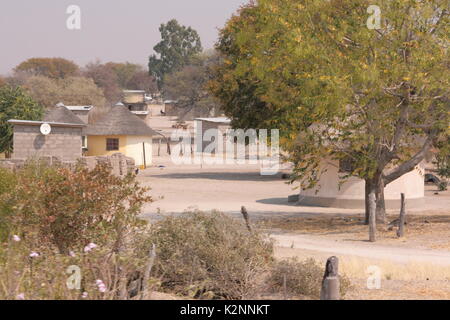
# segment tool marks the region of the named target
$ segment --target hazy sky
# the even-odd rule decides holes
[[[204,48],[212,48],[218,34],[217,29],[223,26],[227,20],[246,0],[69,0],[0,0],[0,74],[7,74],[19,63],[31,57],[63,57],[83,65],[98,58],[103,62],[114,61],[121,62],[128,61],[146,65],[149,55],[153,52],[152,48],[160,40],[159,25],[175,17],[182,24],[191,26],[199,32]],[[65,26],[69,15],[66,11],[69,5],[78,5],[81,9],[81,30],[70,30]]]

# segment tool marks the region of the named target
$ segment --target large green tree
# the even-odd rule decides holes
[[[41,120],[44,110],[41,105],[36,102],[19,87],[14,88],[7,85],[0,87],[0,152],[4,152],[8,155],[12,152],[13,144],[13,128],[7,121],[11,119],[24,120]]]
[[[375,13],[368,8],[374,3],[367,0],[260,0],[242,9],[229,21],[221,33],[217,48],[224,56],[224,62],[216,72],[216,78],[211,87],[221,101],[227,114],[234,119],[234,124],[242,127],[277,128],[281,130],[282,142],[295,166],[294,176],[303,189],[314,186],[324,169],[322,159],[345,160],[351,163],[351,168],[345,177],[356,176],[366,181],[367,218],[376,214],[371,208],[377,207],[378,221],[385,221],[384,198],[384,187],[401,176],[413,170],[440,141],[448,137],[449,111],[449,21],[448,0],[380,0],[376,3],[380,10],[380,25],[370,29],[367,21]],[[368,200],[376,197],[376,207]]]
[[[202,47],[200,38],[197,32],[193,29],[179,24],[177,20],[173,19],[166,24],[162,24],[159,29],[160,31],[162,40],[154,47],[155,54],[150,56],[149,61],[149,72],[157,81],[161,88],[165,75],[179,70],[184,66],[190,63],[192,57],[202,52]]]

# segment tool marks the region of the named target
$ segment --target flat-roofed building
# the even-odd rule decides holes
[[[64,106],[59,105],[52,108],[48,109],[42,121],[33,121],[12,119],[7,122],[13,125],[13,159],[23,159],[45,157],[57,157],[64,161],[74,161],[82,156],[82,138],[84,129],[86,124]],[[45,124],[48,131],[43,133],[41,128]]]

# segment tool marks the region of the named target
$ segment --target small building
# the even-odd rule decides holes
[[[130,111],[134,114],[142,119],[146,119],[149,114],[145,90],[123,90],[123,103],[128,109]]]
[[[217,117],[213,118],[198,118],[194,119],[194,128],[196,141],[202,141],[201,146],[200,144],[195,148],[197,148],[196,152],[203,152],[207,146],[212,143],[209,141],[204,141],[205,134],[208,130],[213,129],[218,130],[221,134],[225,134],[227,130],[231,128],[231,119],[224,117]],[[226,143],[224,139],[224,147]]]
[[[341,185],[339,177],[346,175],[346,161],[325,161],[323,165],[326,169],[315,188],[300,191],[298,204],[309,206],[362,209],[365,208],[365,181],[356,177],[350,177]],[[425,177],[425,167],[421,164],[412,171],[406,174],[389,184],[385,188],[385,199],[386,207],[391,209],[398,208],[400,204],[401,193],[405,194],[409,206],[419,206],[424,203],[425,189],[424,179]]]
[[[177,115],[177,101],[173,100],[165,100],[164,103],[164,112],[167,114],[165,115],[172,116]]]
[[[84,122],[63,106],[59,105],[52,108],[48,109],[44,117],[43,121],[38,121],[18,120],[12,119],[7,121],[13,125],[13,159],[26,159],[36,157],[57,157],[64,161],[74,161],[82,156],[82,142],[83,130],[86,126]],[[42,130],[44,123],[46,131]]]
[[[65,107],[69,110],[79,118],[86,124],[88,124],[88,120],[90,111],[93,109],[93,106],[67,106]]]
[[[106,114],[101,117],[94,123],[88,125],[86,129],[87,141],[87,152],[88,156],[100,156],[111,155],[119,152],[134,159],[137,166],[142,166],[152,164],[152,153],[153,137],[160,135],[148,126],[144,121],[130,111],[122,104],[117,104]]]

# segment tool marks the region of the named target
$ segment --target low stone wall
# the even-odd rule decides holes
[[[105,163],[110,166],[114,175],[119,176],[125,176],[129,173],[133,173],[136,168],[134,159],[127,157],[120,153],[116,153],[111,156],[98,156],[82,157],[75,161],[62,161],[57,157],[41,157],[37,160],[44,162],[49,165],[57,165],[65,167],[74,168],[80,164],[92,171],[99,163]],[[23,159],[0,159],[0,168],[5,168],[13,171],[22,168],[25,164],[27,160]]]

